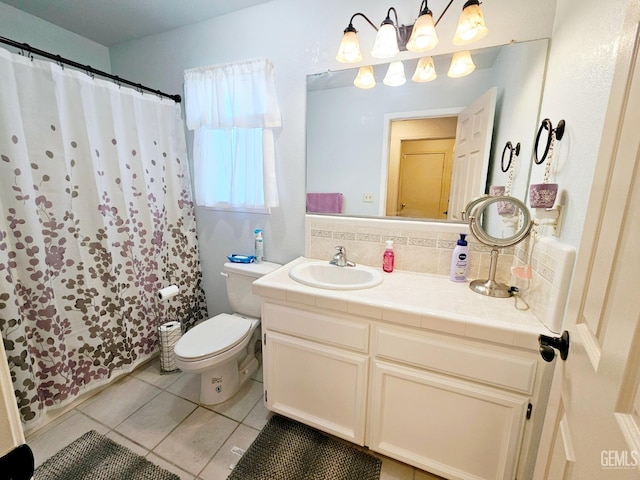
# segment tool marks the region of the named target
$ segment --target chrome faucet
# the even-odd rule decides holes
[[[330,264],[335,265],[341,267],[356,267],[355,263],[347,260],[346,249],[344,246],[336,246],[337,253],[334,254]]]

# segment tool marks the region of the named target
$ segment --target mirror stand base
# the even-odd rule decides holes
[[[511,286],[494,281],[494,280],[489,279],[487,280],[475,280],[471,282],[469,286],[472,291],[487,296],[501,298],[507,298],[513,296],[513,290]]]

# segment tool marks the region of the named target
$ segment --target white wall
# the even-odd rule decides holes
[[[565,137],[557,145],[552,164],[553,170],[552,181],[558,184],[566,206],[564,222],[559,240],[576,247],[579,247],[593,175],[599,147],[617,52],[621,47],[619,37],[627,10],[635,3],[637,11],[637,0],[611,0],[605,3],[595,0],[559,0],[553,31],[545,89],[541,110],[541,119],[549,118],[555,128],[559,120],[564,119],[566,123]],[[544,175],[544,165],[533,165],[531,183],[541,183]]]
[[[87,64],[97,69],[110,73],[111,71],[109,52],[108,48],[20,10],[0,2],[0,36],[22,43],[26,43],[38,49],[57,54],[83,64]],[[14,52],[18,50],[1,43],[0,47]]]
[[[305,178],[305,128],[306,74],[347,68],[334,59],[342,34],[352,14],[361,11],[379,23],[392,3],[398,12],[400,23],[411,24],[417,15],[420,2],[416,0],[362,0],[358,1],[332,0],[274,0],[259,6],[163,34],[145,38],[111,48],[112,72],[124,77],[131,77],[167,92],[182,92],[183,69],[262,56],[268,57],[274,62],[277,88],[283,117],[283,128],[277,140],[278,157],[278,183],[282,205],[269,216],[231,214],[198,209],[197,217],[203,261],[204,283],[211,315],[228,309],[222,278],[218,274],[226,256],[231,253],[252,253],[252,230],[257,227],[263,228],[265,235],[265,257],[271,261],[286,262],[304,253]],[[550,37],[555,7],[554,0],[496,0],[482,4],[490,29],[490,35],[476,44],[477,48],[519,41]],[[440,23],[441,44],[431,53],[436,54],[453,51],[452,38],[462,2],[456,2]],[[362,18],[355,18],[354,25],[359,32],[365,62],[378,63],[367,57],[376,33]],[[428,3],[437,17],[447,2],[434,0]]]

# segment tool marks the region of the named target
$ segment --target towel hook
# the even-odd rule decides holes
[[[514,148],[510,141],[507,141],[502,153],[501,162],[501,168],[502,172],[506,173],[511,166],[514,156],[518,156],[520,152],[520,143],[518,142]],[[507,164],[505,167],[505,154],[508,149],[509,151],[509,159]]]
[[[557,127],[553,130],[552,124],[549,118],[545,118],[542,123],[537,133],[534,150],[534,162],[538,165],[542,164],[546,159],[549,152],[553,140],[561,140],[563,137],[565,129],[565,120],[559,120]],[[538,156],[538,148],[543,129],[544,130],[548,130],[548,134],[545,149],[541,159]]]

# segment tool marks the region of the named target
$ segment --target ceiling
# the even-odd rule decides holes
[[[190,24],[199,22],[270,1],[271,0],[0,0],[4,3],[108,47],[131,40],[168,31]]]

